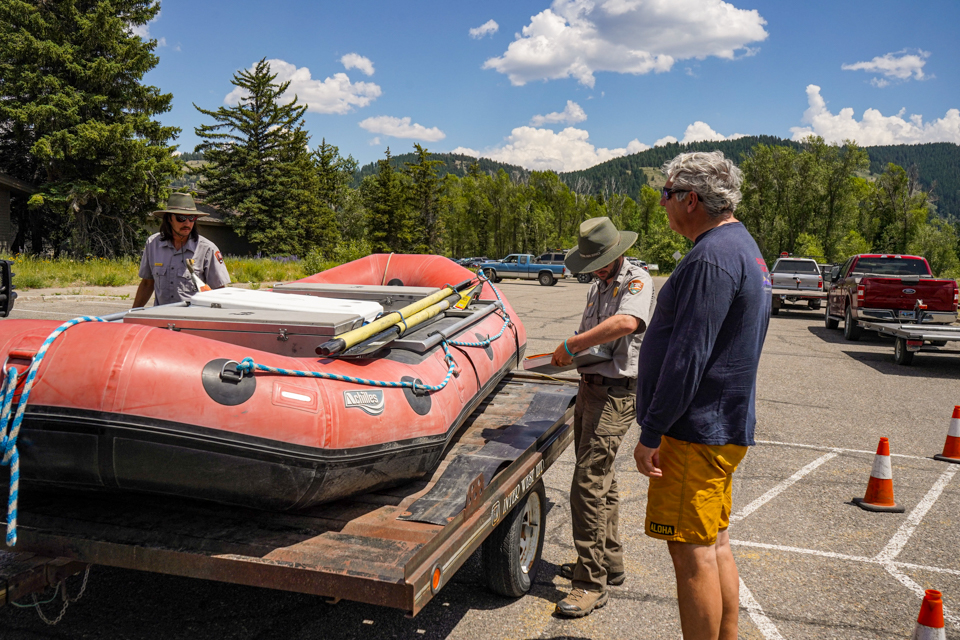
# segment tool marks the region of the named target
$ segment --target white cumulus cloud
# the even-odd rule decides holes
[[[143,25],[129,25],[129,32],[139,37],[146,42],[151,39],[150,30],[151,25],[157,21],[160,17],[160,12],[158,11],[156,15],[150,21]],[[165,47],[167,43],[164,37],[157,38],[157,47]]]
[[[888,86],[891,78],[901,81],[912,79],[921,80],[928,78],[924,73],[923,68],[930,53],[922,50],[912,53],[905,49],[904,50],[875,57],[870,61],[842,65],[843,70],[863,71],[884,76],[883,78],[876,77],[871,80],[871,84],[879,88]]]
[[[355,109],[367,106],[381,95],[381,89],[376,83],[357,82],[353,83],[345,73],[338,73],[321,81],[312,78],[310,70],[306,67],[298,67],[283,60],[273,59],[267,61],[270,66],[271,72],[277,74],[276,82],[280,83],[290,81],[290,85],[284,95],[289,101],[296,95],[301,103],[308,105],[308,111],[327,114],[345,114]],[[237,104],[246,93],[241,88],[237,87],[224,97],[224,103],[230,105]]]
[[[356,53],[348,53],[341,57],[340,61],[347,70],[355,68],[368,76],[372,76],[374,73],[374,66],[371,60]]]
[[[922,115],[911,115],[904,119],[905,111],[891,116],[884,116],[879,110],[870,108],[865,111],[861,120],[857,122],[853,108],[842,108],[835,116],[827,107],[819,86],[809,84],[807,88],[808,107],[801,120],[810,126],[791,128],[794,140],[801,140],[811,135],[822,136],[826,142],[841,143],[846,140],[854,140],[861,146],[868,146],[938,142],[952,142],[960,145],[960,109],[949,109],[943,118],[924,123]]]
[[[622,148],[598,148],[589,142],[589,133],[585,130],[569,127],[557,133],[552,130],[525,126],[513,129],[510,135],[501,146],[479,151],[463,147],[456,148],[451,152],[477,157],[481,156],[502,162],[521,166],[531,170],[552,170],[560,172],[584,169],[614,158],[642,151],[650,147],[635,139]]]
[[[545,124],[556,124],[560,123],[569,124],[575,124],[586,120],[587,116],[583,109],[575,102],[568,100],[565,109],[561,112],[555,112],[544,115],[537,115],[532,118],[530,124],[536,127],[542,126]]]
[[[482,38],[485,36],[494,34],[499,30],[499,26],[497,22],[491,19],[479,27],[469,29],[469,34],[471,38],[478,39]]]
[[[359,123],[360,127],[372,133],[399,138],[414,139],[432,142],[444,139],[447,135],[437,127],[428,128],[416,123],[412,123],[410,117],[399,118],[390,116],[378,116],[365,119]]]
[[[654,143],[654,147],[659,147],[667,144],[674,143],[688,144],[693,142],[714,141],[733,140],[748,136],[747,134],[735,133],[728,136],[725,136],[715,131],[707,123],[700,121],[696,121],[686,127],[683,138],[678,140],[676,137],[669,135],[659,139]]]
[[[594,73],[605,71],[636,74],[670,71],[676,60],[705,58],[709,56],[731,59],[755,54],[757,50],[746,45],[767,39],[765,21],[756,10],[739,9],[722,0],[553,0],[552,5],[532,18],[500,57],[489,58],[483,66],[507,75],[513,85],[523,85],[531,81],[573,77],[586,86],[594,87]]]

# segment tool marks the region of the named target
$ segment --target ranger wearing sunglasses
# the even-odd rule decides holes
[[[152,235],[147,241],[141,263],[139,274],[142,279],[136,294],[133,308],[144,307],[155,292],[157,305],[179,302],[197,293],[197,288],[190,275],[187,265],[187,259],[194,259],[194,269],[201,280],[213,289],[221,288],[230,282],[230,277],[218,248],[210,241],[200,236],[196,228],[196,222],[200,215],[191,194],[175,193],[170,196],[166,209],[153,212],[154,216],[162,219],[159,233]]]

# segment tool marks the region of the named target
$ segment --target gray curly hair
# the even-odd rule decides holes
[[[720,151],[713,152],[696,152],[680,154],[662,166],[662,170],[668,181],[672,181],[675,189],[696,192],[706,211],[711,217],[720,218],[734,213],[742,198],[740,188],[743,181],[743,175],[740,169]]]

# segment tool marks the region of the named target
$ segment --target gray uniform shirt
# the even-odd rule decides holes
[[[582,316],[579,333],[589,330],[613,315],[630,315],[642,321],[638,332],[621,337],[611,342],[603,344],[601,348],[612,356],[611,360],[578,368],[578,372],[597,374],[613,378],[636,378],[638,374],[638,356],[643,333],[648,325],[654,309],[654,282],[648,272],[624,259],[620,270],[615,278],[608,284],[595,279],[588,293],[586,306]]]
[[[153,280],[156,297],[156,304],[167,304],[181,301],[197,293],[186,264],[187,259],[194,259],[196,272],[202,281],[212,288],[218,288],[230,283],[230,276],[224,264],[222,256],[214,244],[201,236],[197,240],[189,239],[179,250],[175,249],[172,241],[162,240],[158,232],[148,239],[143,255],[139,272],[140,278]]]

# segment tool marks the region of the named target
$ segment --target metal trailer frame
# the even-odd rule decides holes
[[[19,540],[14,550],[0,546],[0,606],[40,591],[95,564],[319,595],[333,602],[345,599],[406,610],[411,617],[418,613],[465,562],[514,508],[522,508],[530,492],[540,486],[541,477],[573,440],[573,382],[514,372],[506,376],[469,418],[430,478],[295,512],[269,512],[180,499],[127,494],[69,493],[33,495],[28,484],[20,486]],[[462,500],[444,525],[402,519],[417,500],[434,489],[448,467],[462,469],[462,458],[478,452],[487,444],[511,446],[507,431],[512,426],[521,443],[533,440],[513,461],[505,460],[485,486],[482,474],[466,486],[462,482],[450,493],[453,500]],[[542,403],[535,396],[565,393],[570,400],[551,416],[532,415]]]
[[[938,343],[960,342],[960,326],[948,325],[920,324],[903,324],[892,322],[881,322],[859,321],[860,326],[864,329],[895,337],[894,358],[899,365],[910,365],[916,352],[953,354],[960,355],[960,350],[942,350],[940,345],[931,345],[925,346],[925,342]]]

